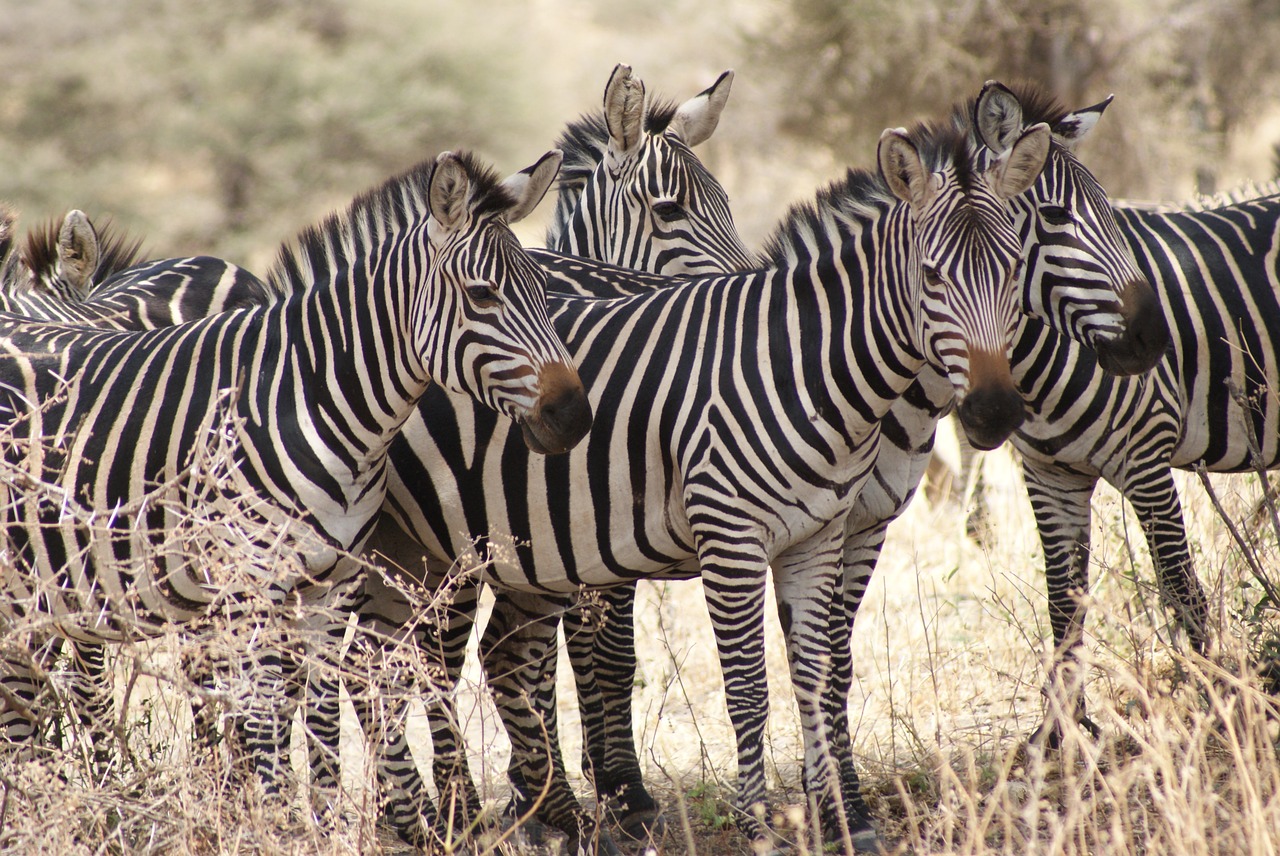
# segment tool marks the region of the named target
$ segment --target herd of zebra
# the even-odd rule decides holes
[[[990,83],[941,118],[883,132],[874,169],[853,169],[786,214],[758,256],[743,247],[723,188],[691,150],[715,132],[734,79],[730,71],[683,104],[653,99],[628,66],[618,65],[606,85],[602,110],[570,123],[553,151],[503,181],[471,154],[445,153],[412,167],[285,245],[265,279],[212,256],[135,263],[139,245],[93,226],[79,210],[19,245],[11,213],[0,219],[0,439],[3,443],[0,644],[0,726],[15,758],[43,739],[48,703],[44,666],[66,646],[86,676],[77,695],[86,711],[111,705],[102,646],[196,624],[213,609],[231,609],[264,631],[294,602],[324,604],[308,656],[262,640],[244,655],[258,693],[238,726],[243,750],[268,793],[281,791],[292,712],[303,706],[313,800],[332,799],[338,786],[338,681],[379,683],[354,657],[373,640],[413,645],[440,664],[441,686],[424,694],[434,748],[434,801],[399,730],[377,726],[368,702],[356,709],[376,749],[385,820],[403,839],[430,848],[455,846],[482,814],[451,700],[484,584],[496,597],[479,649],[510,744],[514,811],[566,833],[569,851],[618,852],[613,832],[644,839],[663,825],[641,773],[631,719],[634,582],[644,578],[702,579],[738,746],[738,823],[749,836],[766,839],[764,590],[771,570],[804,737],[803,787],[826,841],[854,853],[883,849],[855,770],[847,715],[854,665],[852,624],[892,520],[904,510],[926,469],[938,421],[953,411],[976,449],[1015,444],[1043,544],[1055,655],[1050,680],[1069,686],[1076,720],[1088,722],[1077,670],[1088,582],[1090,498],[1099,477],[1118,487],[1143,521],[1164,597],[1197,651],[1208,646],[1208,602],[1194,574],[1170,468],[1200,463],[1215,472],[1275,467],[1280,458],[1280,193],[1181,210],[1114,206],[1074,152],[1111,101],[1070,112],[1037,86]],[[243,550],[276,556],[283,537],[292,561],[261,566],[265,604],[223,584],[201,556],[154,547],[181,512],[224,521],[230,503],[249,508]],[[553,675],[562,618],[578,688],[587,771],[614,827],[578,803],[558,749]],[[216,496],[189,489],[192,462],[218,432],[229,433],[234,463]],[[557,182],[547,250],[521,248],[510,230]],[[440,620],[424,621],[391,576],[454,591]],[[576,607],[583,590],[601,590],[602,613]],[[344,649],[349,621],[368,631]],[[1041,737],[1055,741],[1060,720],[1048,717]]]

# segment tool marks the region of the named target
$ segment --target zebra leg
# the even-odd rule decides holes
[[[880,852],[886,845],[876,831],[854,769],[846,719],[841,722],[843,734],[833,733],[830,706],[836,692],[847,698],[851,656],[833,643],[838,635],[847,649],[850,616],[837,592],[843,589],[842,562],[845,539],[845,523],[843,518],[827,527],[827,531],[790,549],[774,560],[773,569],[780,621],[787,640],[788,657],[805,739],[805,790],[812,804],[816,804],[827,844],[851,843],[854,852]],[[837,679],[835,668],[843,668],[845,676]]]
[[[20,758],[26,759],[34,750],[44,730],[45,721],[40,711],[43,706],[39,697],[44,688],[42,661],[60,640],[55,639],[26,648],[20,647],[15,641],[5,645],[0,652],[0,733],[8,745],[17,749]]]
[[[481,585],[474,582],[465,582],[457,588],[442,615],[420,626],[419,647],[434,664],[439,691],[429,693],[424,701],[434,750],[433,777],[437,791],[443,828],[446,835],[453,830],[471,828],[482,814],[482,804],[470,772],[466,748],[466,740],[454,702],[465,659],[467,644],[474,626]]]
[[[1097,729],[1087,717],[1084,693],[1084,676],[1079,660],[1086,609],[1083,594],[1087,591],[1089,579],[1091,500],[1098,476],[1071,472],[1060,466],[1045,466],[1023,459],[1024,479],[1044,551],[1049,614],[1055,646],[1046,689],[1049,711],[1046,721],[1032,735],[1031,742],[1057,748],[1062,738],[1061,722],[1069,717],[1094,733]]]
[[[290,721],[281,715],[283,711],[291,708],[288,702],[284,663],[280,648],[254,640],[242,655],[242,665],[251,683],[251,695],[246,705],[241,728],[244,744],[244,751],[266,794],[279,794],[281,781],[288,768],[287,753]],[[266,622],[258,623],[251,638],[257,640],[259,636],[270,636]]]
[[[1207,599],[1192,566],[1178,493],[1169,468],[1164,465],[1129,474],[1124,484],[1118,487],[1132,505],[1143,527],[1154,563],[1162,602],[1173,610],[1195,651],[1202,654],[1207,646],[1209,612]]]
[[[870,810],[862,797],[860,781],[852,761],[851,731],[848,712],[853,683],[854,663],[852,651],[852,634],[856,615],[878,561],[890,519],[882,519],[855,533],[851,533],[845,540],[841,589],[834,598],[830,618],[831,672],[829,689],[824,695],[824,710],[833,756],[839,759],[840,794],[848,812],[870,819]]]
[[[365,581],[361,597],[355,608],[359,623],[356,636],[346,653],[344,674],[352,703],[365,735],[370,754],[375,754],[375,766],[383,808],[383,819],[403,841],[420,847],[429,845],[437,849],[457,848],[458,840],[450,845],[448,833],[465,834],[467,830],[447,830],[445,839],[435,837],[439,819],[408,744],[405,722],[408,700],[404,692],[412,683],[410,676],[397,676],[395,663],[385,656],[392,646],[404,644],[406,635],[416,645],[421,624],[410,601],[379,572],[371,572]]]
[[[631,584],[599,592],[606,611],[596,624],[586,620],[587,611],[573,608],[564,615],[565,642],[573,666],[584,733],[583,771],[590,770],[598,796],[603,800],[616,799],[615,817],[620,829],[631,838],[644,841],[661,836],[664,827],[658,803],[645,787],[635,746],[632,701],[636,670],[634,623],[635,585]]]
[[[336,821],[340,808],[342,791],[340,745],[340,683],[342,648],[349,612],[339,609],[333,614],[310,615],[305,622],[307,639],[294,678],[287,682],[292,693],[302,693],[304,735],[308,751],[308,765],[311,775],[310,797],[313,810],[319,818],[331,813]]]
[[[599,853],[620,853],[606,831],[580,806],[568,782],[557,737],[554,698],[554,676],[556,631],[561,615],[570,602],[569,596],[546,596],[498,590],[493,610],[480,645],[487,680],[512,746],[513,785],[516,789],[516,807],[570,836],[566,851],[575,854],[580,848]]]
[[[88,740],[90,749],[88,755],[93,778],[100,783],[105,781],[109,773],[114,730],[112,726],[114,706],[114,694],[106,663],[106,646],[102,644],[74,643],[70,645],[74,677],[70,688],[72,704],[83,730],[83,737]]]

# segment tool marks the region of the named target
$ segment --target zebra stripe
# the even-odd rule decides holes
[[[1275,262],[1280,248],[1280,194],[1212,208],[1192,204],[1184,212],[1116,208],[1120,229],[1160,296],[1172,333],[1172,345],[1150,375],[1131,379],[1110,378],[1090,358],[1038,329],[1025,348],[1027,360],[1053,367],[1053,385],[1036,375],[1021,381],[1034,415],[1015,438],[1044,551],[1055,656],[1051,680],[1069,689],[1070,713],[1087,722],[1080,683],[1067,683],[1061,673],[1075,671],[1086,610],[1077,593],[1087,590],[1091,497],[1099,477],[1109,482],[1128,500],[1140,520],[1153,557],[1160,593],[1197,651],[1207,644],[1208,604],[1195,575],[1171,468],[1202,465],[1211,472],[1242,472],[1280,466],[1280,273]],[[1041,733],[1056,739],[1058,725],[1051,720]]]
[[[711,273],[747,269],[753,265],[737,233],[724,189],[691,150],[713,134],[730,92],[734,72],[726,70],[710,87],[682,104],[650,101],[643,83],[627,65],[617,65],[605,89],[603,113],[584,116],[569,125],[556,144],[565,152],[555,215],[547,233],[546,244],[551,249],[636,270],[670,275]]]
[[[1041,292],[1040,305],[1061,308],[1052,317],[1084,321],[1074,334],[1085,340],[1089,330],[1115,329],[1116,319],[1130,325],[1111,341],[1114,362],[1133,365],[1154,359],[1164,331],[1152,328],[1138,307],[1151,305],[1144,279],[1119,236],[1104,192],[1072,152],[1107,103],[1070,114],[1043,93],[1023,86],[1018,94],[990,83],[978,100],[958,106],[954,119],[959,127],[975,129],[974,112],[995,111],[1014,127],[1022,124],[1022,102],[1028,104],[1028,122],[1048,121],[1056,133],[1048,164],[1031,191],[1013,201],[1014,219],[1022,226],[1028,260],[1027,287]],[[595,640],[585,628],[565,629],[580,684],[590,688],[579,697],[597,789],[622,801],[622,817],[641,816],[654,805],[643,784],[630,721],[630,700],[635,668],[630,593],[618,588],[602,593],[613,618]],[[943,377],[927,368],[882,421],[882,440],[872,476],[859,494],[849,519],[845,547],[847,616],[850,623],[882,544],[884,531],[910,500],[931,448],[937,420],[951,408],[952,391]],[[849,632],[836,621],[833,630],[834,674],[831,693],[825,702],[834,741],[848,741],[846,679],[850,669]],[[1068,291],[1067,286],[1078,284],[1062,272],[1081,272],[1079,291]],[[1101,288],[1114,306],[1119,295],[1126,298],[1108,315]]]
[[[689,148],[709,136],[717,124],[733,76],[726,72],[712,87],[680,106],[650,102],[642,82],[624,65],[617,66],[604,93],[603,111],[571,122],[558,143],[567,153],[560,177],[558,203],[547,237],[552,248],[609,258],[625,258],[656,273],[669,275],[744,267],[749,263],[727,207],[727,194]],[[411,643],[438,654],[450,675],[459,673],[478,593],[474,585],[461,587],[455,595],[445,627],[415,620],[414,611],[397,589],[373,575],[365,582],[364,601],[357,606],[366,639],[410,638]],[[448,697],[433,692],[424,699],[432,726],[434,750],[433,772],[442,807],[448,811],[440,829],[467,830],[481,814],[480,797],[467,770],[465,743]],[[404,839],[417,840],[424,791],[411,758],[397,745],[378,770],[388,799],[385,814]],[[319,715],[310,730],[322,738],[313,744],[312,768],[317,782],[337,787],[337,736],[336,691],[317,703],[332,710],[327,728]],[[636,276],[621,284],[614,270],[583,267],[570,286],[587,295],[596,289],[609,296],[667,286],[671,278]],[[644,808],[644,821],[657,817],[657,804],[651,800]],[[378,724],[366,721],[365,731],[372,740]],[[394,528],[383,527],[382,538],[397,538]],[[350,663],[344,674],[361,673]]]
[[[968,340],[993,315],[1012,324],[1016,304],[1012,276],[1020,248],[1004,203],[1033,182],[1048,150],[1047,127],[1030,131],[993,165],[950,130],[920,127],[912,135],[887,131],[880,152],[884,180],[860,171],[824,191],[814,204],[795,209],[771,245],[770,267],[747,274],[707,277],[623,300],[550,297],[554,321],[578,359],[596,405],[596,429],[581,449],[544,467],[510,445],[506,429],[457,399],[448,419],[423,409],[411,419],[392,451],[395,473],[389,498],[403,527],[440,559],[489,559],[483,578],[511,590],[506,607],[525,617],[556,610],[579,585],[607,586],[651,576],[702,574],[717,631],[740,752],[739,804],[745,809],[764,800],[760,736],[765,714],[760,627],[764,570],[772,562],[790,618],[798,683],[812,689],[824,683],[825,618],[837,580],[844,510],[869,470],[881,415],[927,361],[946,367],[968,360]],[[512,738],[523,782],[549,786],[538,817],[576,836],[590,826],[551,760],[538,751],[542,728],[504,662],[533,662],[545,651],[546,623],[521,624],[515,636],[484,649],[490,679]],[[811,706],[806,714],[806,780],[833,819],[835,798],[814,752],[826,741]],[[553,276],[575,280],[588,261],[537,254]],[[1000,378],[960,368],[961,395],[977,395]],[[852,832],[876,835],[860,801],[848,809]],[[988,296],[977,305],[952,299],[957,291],[981,288]],[[392,556],[411,568],[419,558]]]
[[[310,579],[340,586],[354,571],[343,557],[363,542],[383,498],[386,446],[431,380],[472,395],[520,421],[530,449],[567,449],[585,434],[591,417],[580,382],[547,320],[543,275],[520,248],[506,224],[527,214],[547,190],[561,160],[555,151],[502,183],[469,155],[442,154],[355,201],[346,213],[304,233],[283,251],[270,279],[274,291],[290,296],[267,306],[146,333],[101,332],[0,315],[0,407],[7,412],[6,467],[88,509],[110,515],[107,538],[87,540],[61,508],[11,478],[4,480],[8,530],[16,555],[4,615],[11,621],[29,610],[51,613],[61,636],[91,643],[129,638],[166,622],[187,623],[218,600],[186,557],[159,555],[156,568],[135,563],[147,537],[130,535],[138,523],[158,532],[172,515],[150,492],[178,478],[226,409],[234,414],[238,451],[227,494],[261,499],[252,513],[265,522],[299,519],[312,533],[296,542]],[[279,769],[280,724],[268,710],[261,713],[246,741],[259,747],[254,764],[270,788]],[[33,697],[21,664],[6,663],[6,699]],[[256,659],[263,684],[281,686],[279,653],[266,649]],[[23,711],[6,702],[0,725],[19,738],[30,728]],[[56,453],[25,455],[18,446],[39,438],[55,440]],[[277,600],[300,582],[296,577],[270,581]]]

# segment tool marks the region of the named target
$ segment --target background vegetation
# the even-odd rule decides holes
[[[29,225],[77,206],[143,234],[153,255],[208,252],[263,269],[280,242],[370,185],[444,148],[473,147],[508,172],[533,161],[572,116],[597,107],[611,65],[629,61],[652,90],[682,99],[708,85],[724,67],[738,72],[730,108],[706,155],[732,194],[745,238],[758,242],[791,202],[804,197],[844,165],[871,165],[878,134],[974,94],[986,78],[1030,77],[1046,84],[1074,107],[1118,96],[1087,152],[1114,196],[1172,199],[1270,174],[1271,142],[1280,137],[1275,98],[1280,82],[1280,11],[1274,0],[960,0],[674,0],[640,4],[615,0],[499,0],[481,5],[422,0],[238,0],[209,4],[164,0],[0,0],[0,50],[5,70],[0,104],[0,198],[17,205]]]
[[[1280,10],[1274,0],[789,0],[678,0],[641,4],[610,0],[502,0],[484,5],[410,0],[226,0],[218,5],[161,0],[1,0],[0,198],[18,206],[26,226],[78,206],[144,237],[151,256],[211,252],[262,270],[281,242],[371,184],[445,148],[472,147],[509,173],[549,148],[566,119],[596,107],[613,63],[629,61],[653,91],[684,99],[731,67],[738,72],[729,109],[703,155],[728,188],[747,244],[757,245],[784,210],[846,165],[872,165],[879,131],[943,109],[991,78],[1037,78],[1075,107],[1118,96],[1083,154],[1115,197],[1172,199],[1270,177],[1280,126]],[[1240,664],[1270,638],[1257,621],[1267,613],[1243,554],[1276,568],[1276,527],[1252,517],[1263,486],[1257,478],[1216,479],[1227,516],[1258,539],[1244,551],[1230,540],[1196,480],[1183,480],[1197,565],[1217,607],[1219,648],[1211,662],[1173,652],[1138,526],[1108,491],[1097,501],[1090,703],[1107,736],[1099,743],[1072,733],[1060,758],[1028,757],[1022,740],[1041,720],[1047,631],[1039,548],[1026,499],[1005,456],[989,476],[995,535],[984,548],[965,540],[956,507],[917,502],[895,526],[857,627],[861,661],[852,720],[871,801],[884,830],[919,853],[1271,853],[1280,847],[1280,774],[1272,703]],[[359,740],[345,757],[351,797],[338,830],[258,802],[228,771],[189,747],[188,680],[169,664],[193,653],[126,648],[117,665],[129,752],[114,783],[86,782],[79,757],[52,752],[38,764],[0,764],[0,852],[368,853],[396,846],[376,835]],[[748,853],[748,845],[729,828],[733,751],[720,678],[696,585],[644,586],[639,612],[643,667],[635,705],[646,770],[674,814],[664,853]],[[770,623],[770,775],[784,827],[794,818],[801,748],[777,622]],[[496,805],[502,801],[503,739],[471,663],[473,766]],[[577,773],[577,720],[570,702],[562,714],[568,765]],[[431,757],[420,715],[409,720],[421,766]],[[531,244],[541,241],[536,221],[522,233]],[[505,841],[498,852],[534,852]]]

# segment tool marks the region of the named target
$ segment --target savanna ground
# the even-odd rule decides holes
[[[1090,712],[1102,731],[1098,738],[1069,726],[1060,753],[1030,751],[1025,739],[1045,717],[1046,610],[1038,540],[1013,459],[1003,450],[986,460],[989,536],[982,546],[965,537],[958,504],[918,499],[894,526],[854,633],[859,659],[850,719],[864,786],[883,833],[905,853],[1269,854],[1280,851],[1280,715],[1245,663],[1280,644],[1270,603],[1246,557],[1276,578],[1276,519],[1258,507],[1265,491],[1257,476],[1211,477],[1219,509],[1193,473],[1181,480],[1197,568],[1215,607],[1216,644],[1208,659],[1180,652],[1155,595],[1150,564],[1138,525],[1108,488],[1095,497],[1094,574],[1088,630]],[[287,810],[244,787],[222,751],[192,750],[188,697],[198,693],[177,664],[226,642],[225,634],[125,647],[115,663],[117,703],[126,713],[116,732],[129,748],[104,784],[89,781],[83,743],[30,760],[0,762],[0,853],[402,853],[407,849],[377,828],[369,768],[350,706],[344,717],[345,798],[338,823],[314,821],[299,796]],[[647,778],[667,808],[667,833],[656,849],[665,854],[747,854],[753,850],[733,828],[734,744],[700,588],[687,582],[642,586],[637,629],[642,664],[633,705]],[[798,722],[779,629],[769,615],[771,715],[766,756],[776,825],[800,854],[814,852],[804,826]],[[459,702],[470,737],[471,767],[496,813],[505,802],[506,742],[472,656]],[[560,691],[565,757],[580,793],[589,793],[579,769],[580,737],[570,677],[562,657]],[[419,766],[427,773],[431,753],[421,708],[415,703],[407,722]],[[519,856],[555,851],[496,834],[481,845],[481,852]],[[378,669],[424,680],[429,672],[412,653],[402,652]],[[294,771],[303,769],[298,726],[295,730]],[[1242,550],[1226,522],[1253,545]]]

